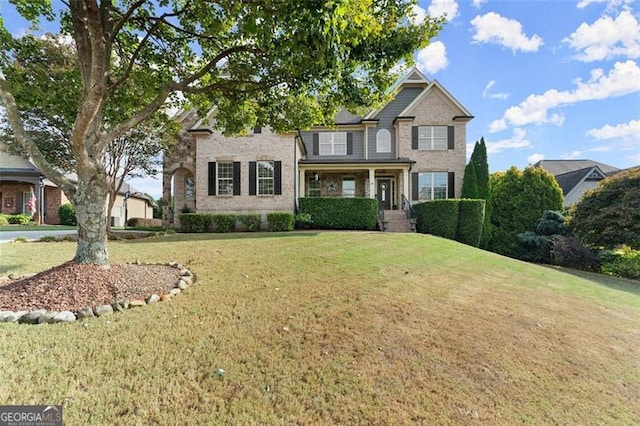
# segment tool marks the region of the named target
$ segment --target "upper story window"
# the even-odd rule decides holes
[[[376,152],[381,153],[391,153],[391,133],[386,129],[381,129],[377,131],[376,142]]]
[[[347,132],[323,132],[319,134],[319,155],[347,155]]]
[[[258,171],[257,175],[258,183],[258,190],[257,195],[274,195],[274,163],[270,161],[259,161],[257,164]]]
[[[447,137],[448,130],[447,126],[418,126],[418,150],[446,150],[448,147]]]
[[[429,201],[437,199],[446,199],[448,192],[448,172],[425,172],[418,174],[418,197],[420,201]]]

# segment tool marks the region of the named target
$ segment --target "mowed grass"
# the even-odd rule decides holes
[[[481,424],[635,424],[640,418],[640,282],[527,264],[424,234],[332,233],[249,234],[172,236],[142,241],[109,242],[112,262],[177,260],[192,269],[198,283],[171,301],[84,322],[33,326],[0,323],[0,404],[63,404],[65,424]],[[74,243],[21,243],[0,246],[2,258],[10,273],[36,272],[72,258]]]

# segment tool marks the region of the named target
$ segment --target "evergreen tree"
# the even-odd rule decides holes
[[[472,158],[465,168],[462,190],[461,191],[461,198],[470,199],[476,199],[480,198],[475,166]]]
[[[489,171],[486,148],[486,144],[483,137],[480,141],[475,143],[473,152],[469,162],[466,166],[461,196],[462,198],[479,199],[486,199],[485,216],[482,235],[480,243],[480,247],[487,248],[491,237],[491,215],[492,211],[491,194],[491,186],[489,176]]]

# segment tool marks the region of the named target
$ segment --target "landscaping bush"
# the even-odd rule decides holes
[[[294,215],[291,213],[268,213],[267,216],[268,227],[269,231],[276,232],[285,231],[289,231],[293,230],[294,224]]]
[[[450,239],[455,239],[458,222],[458,209],[460,199],[446,199],[444,200],[437,200],[420,203],[413,206],[416,213],[416,230],[421,233],[426,233]]]
[[[551,252],[554,242],[554,237],[559,236],[566,235],[565,218],[561,213],[556,211],[546,210],[536,225],[535,232],[529,231],[524,232],[517,235],[521,248],[517,255],[519,259],[533,262],[546,263],[554,263]]]
[[[550,253],[553,264],[594,272],[599,272],[601,261],[599,253],[596,251],[584,246],[577,238],[568,236],[556,235],[552,237]]]
[[[249,232],[254,232],[260,230],[261,220],[261,214],[247,214],[245,215],[238,215],[237,218],[241,226],[242,230]]]
[[[601,270],[604,274],[616,276],[633,279],[640,279],[640,250],[634,250],[627,246],[622,246],[621,248],[614,250],[610,250],[603,252]]]
[[[32,216],[27,214],[13,214],[15,215],[11,215],[7,216],[7,220],[9,224],[26,225],[32,220]]]
[[[4,226],[9,225],[8,216],[6,215],[0,215],[0,226]]]
[[[131,227],[146,228],[162,228],[162,219],[154,219],[134,218],[130,218],[127,222],[127,226]]]
[[[232,231],[235,229],[236,219],[236,215],[226,214],[213,214],[212,217],[213,224],[215,225],[215,231],[219,233],[227,233]]]
[[[313,221],[311,215],[308,213],[297,213],[295,216],[295,227],[299,229],[309,229],[312,227]]]
[[[74,207],[69,203],[67,203],[60,206],[58,210],[58,214],[62,225],[73,226],[77,226],[77,220]]]
[[[361,230],[376,230],[378,209],[376,200],[368,198],[345,198],[323,197],[299,198],[299,214],[309,214],[312,219],[313,227],[320,229]]]
[[[181,227],[181,232],[190,233],[201,233],[208,232],[212,224],[213,219],[211,214],[195,213],[183,213],[179,216]]]
[[[478,247],[482,236],[486,201],[483,199],[460,199],[458,206],[458,214],[456,236],[456,240],[460,242],[471,246]]]

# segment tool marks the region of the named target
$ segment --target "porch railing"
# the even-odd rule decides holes
[[[411,204],[404,194],[401,195],[402,201],[402,208],[405,213],[406,216],[410,223],[412,231],[416,232],[416,219],[417,217],[415,211],[412,206]]]

